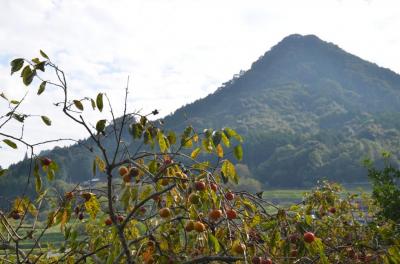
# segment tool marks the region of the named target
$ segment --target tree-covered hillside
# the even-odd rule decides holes
[[[291,35],[284,39],[256,61],[249,70],[243,71],[231,80],[223,84],[215,93],[179,109],[171,115],[164,118],[165,128],[179,130],[190,124],[198,131],[208,127],[219,128],[227,126],[235,128],[244,138],[244,158],[242,168],[247,166],[252,176],[268,186],[293,187],[313,186],[320,177],[342,182],[358,182],[366,180],[366,171],[361,164],[362,158],[378,159],[382,150],[392,151],[394,161],[398,163],[400,127],[400,76],[393,72],[363,60],[346,52],[333,44],[325,42],[314,36]],[[84,148],[75,146],[55,149],[48,154],[60,164],[61,169],[58,177],[73,181],[85,181],[92,177],[91,166],[94,156]],[[29,163],[25,161],[11,167],[9,177],[0,179],[0,187],[3,189],[24,174]]]
[[[290,35],[284,39],[253,64],[251,68],[232,79],[212,95],[181,108],[164,120],[171,127],[179,127],[189,123],[196,127],[208,127],[233,126],[245,137],[245,161],[254,176],[268,185],[294,187],[312,184],[318,179],[323,177],[344,182],[357,182],[365,180],[365,171],[361,163],[363,157],[378,158],[383,149],[392,151],[396,160],[399,148],[400,84],[400,76],[389,70],[363,60],[344,51],[335,45],[321,40],[315,36]]]

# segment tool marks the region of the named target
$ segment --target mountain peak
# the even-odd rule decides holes
[[[282,39],[280,43],[290,42],[301,41],[307,40],[318,41],[323,41],[315,35],[311,34],[305,35],[298,34],[296,33],[287,36]]]
[[[287,48],[304,48],[320,46],[333,47],[339,48],[337,46],[331,43],[322,40],[318,37],[315,35],[310,34],[308,35],[295,34],[291,34],[282,39],[279,43],[274,46],[273,46],[271,50],[279,50]]]
[[[259,71],[264,71],[271,67],[282,70],[295,65],[296,64],[315,63],[322,64],[339,63],[350,58],[354,58],[356,57],[348,53],[347,53],[335,44],[322,40],[315,35],[309,34],[310,35],[292,34],[287,36],[274,46],[256,61],[252,65],[252,69]]]

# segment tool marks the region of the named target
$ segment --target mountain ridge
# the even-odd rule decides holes
[[[327,48],[327,47],[331,49],[335,52],[348,55],[353,59],[359,62],[365,62],[370,64],[379,68],[379,71],[382,71],[385,78],[390,76],[390,79],[395,79],[395,81],[400,82],[400,75],[393,71],[387,68],[381,67],[374,63],[365,60],[355,55],[348,53],[342,49],[338,46],[330,42],[326,42],[322,40],[316,36],[311,34],[309,35],[291,34],[283,39],[269,50],[259,57],[259,59],[252,64],[249,70],[243,71],[240,75],[240,77],[247,72],[251,70],[257,71],[260,66],[264,66],[266,60],[270,64],[276,63],[276,61],[271,62],[274,56],[278,55],[279,59],[283,59],[279,56],[283,50],[288,53],[287,49],[293,48],[298,49],[300,45],[310,44],[315,45],[321,45]],[[218,88],[215,92],[208,95],[193,102],[181,107],[176,110],[171,114],[165,117],[167,119],[178,112],[183,108],[189,105],[192,105],[201,100],[205,99],[211,95],[218,93],[220,93],[222,89],[226,88],[226,85]],[[223,84],[229,84],[234,81],[237,77]],[[275,53],[280,52],[277,54]]]

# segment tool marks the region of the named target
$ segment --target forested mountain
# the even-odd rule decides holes
[[[262,182],[274,186],[302,186],[315,183],[315,179],[326,178],[343,182],[357,182],[366,180],[365,173],[361,162],[364,157],[378,159],[382,150],[392,150],[394,160],[398,160],[400,128],[400,76],[393,72],[363,60],[346,52],[333,44],[325,42],[312,35],[291,35],[284,39],[256,61],[248,71],[242,73],[226,83],[213,94],[179,109],[172,115],[165,118],[165,122],[175,129],[189,123],[196,127],[211,127],[232,126],[245,136],[245,163],[249,166],[253,175]]]
[[[248,167],[252,176],[267,186],[282,187],[302,187],[312,185],[319,179],[324,178],[342,182],[358,182],[367,180],[362,164],[363,158],[379,159],[382,149],[393,152],[393,161],[399,164],[400,112],[400,75],[359,58],[344,51],[334,44],[325,42],[312,35],[289,35],[258,59],[248,71],[243,71],[231,80],[223,84],[216,92],[183,107],[164,118],[166,128],[180,131],[185,125],[192,125],[195,129],[233,127],[244,137],[244,159],[242,163]],[[61,170],[59,175],[62,179],[74,181],[83,181],[91,178],[91,166],[93,157],[84,149],[76,145],[68,148],[56,148],[47,154],[60,163]],[[26,173],[27,161],[11,166],[9,175],[0,179],[0,187],[10,186]]]

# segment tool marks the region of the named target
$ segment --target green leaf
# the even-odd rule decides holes
[[[143,187],[142,192],[140,194],[139,199],[142,200],[146,199],[151,195],[152,191],[152,187],[149,185],[145,185],[147,186]]]
[[[157,136],[159,147],[161,152],[165,152],[167,149],[167,147],[163,133],[159,130],[157,134]]]
[[[27,86],[28,86],[32,83],[33,79],[36,74],[36,71],[31,71],[30,73],[23,76],[23,83]]]
[[[155,174],[158,170],[158,165],[156,160],[151,160],[149,164],[148,163],[149,171],[153,174]]]
[[[204,150],[208,153],[211,153],[213,149],[212,144],[211,146],[211,142],[208,138],[204,138],[202,141],[202,146]]]
[[[201,170],[205,170],[211,168],[209,167],[210,165],[208,161],[204,161],[206,162],[202,162],[194,164],[193,167],[194,168]]]
[[[44,53],[41,49],[40,52],[41,56],[45,58],[45,59],[49,59],[49,58],[46,53]]]
[[[31,69],[29,65],[26,65],[21,72],[21,75],[19,76],[23,77],[26,73],[27,74],[31,72]]]
[[[149,143],[153,142],[153,141],[150,131],[147,129],[144,134],[144,142],[145,144],[149,144]]]
[[[18,149],[17,148],[16,142],[15,144],[12,140],[6,139],[4,139],[3,142],[7,144],[9,146],[14,149]]]
[[[48,126],[51,126],[51,120],[46,116],[41,116],[42,121]]]
[[[20,103],[20,102],[16,100],[12,100],[11,99],[10,104],[15,104],[16,105]]]
[[[224,132],[228,138],[229,140],[232,137],[239,141],[241,144],[243,140],[241,136],[238,134],[237,133],[234,129],[229,128],[226,128],[225,127]]]
[[[140,125],[141,123],[144,127],[145,126],[147,122],[147,118],[145,116],[141,116],[140,121]]]
[[[168,133],[168,134],[167,138],[170,144],[171,145],[176,144],[176,136],[175,132],[171,131]]]
[[[101,93],[99,93],[96,98],[96,103],[98,108],[101,113],[103,109],[103,94]]]
[[[387,263],[399,263],[400,261],[400,246],[393,245],[395,246],[391,246],[388,250],[388,253],[387,257],[389,260],[389,262],[384,262]]]
[[[23,83],[27,86],[29,86],[33,80],[34,76],[36,75],[36,71],[34,69],[33,72],[28,64],[27,66],[25,66],[21,73],[21,77],[23,78]]]
[[[96,129],[98,133],[100,133],[104,131],[106,123],[106,121],[104,118],[103,120],[99,120],[96,124]]]
[[[203,131],[205,135],[206,139],[207,138],[211,137],[212,133],[212,130],[210,129],[204,129],[204,131]]]
[[[243,150],[241,145],[238,145],[234,147],[234,155],[236,159],[240,161],[241,159],[242,161],[243,155]]]
[[[221,170],[221,177],[224,184],[227,184],[229,180],[228,177],[227,178]]]
[[[134,139],[139,138],[140,138],[143,132],[143,128],[142,124],[138,123],[134,123],[136,124],[132,124],[131,127],[130,131]]]
[[[208,243],[210,248],[214,249],[214,250],[217,254],[221,249],[220,245],[216,237],[210,233],[208,233]]]
[[[40,84],[37,94],[38,95],[39,95],[43,93],[45,89],[46,85],[46,83],[48,82],[44,81]]]
[[[0,177],[4,175],[5,175],[8,170],[6,169],[0,169]]]
[[[94,111],[96,107],[96,104],[94,100],[93,99],[89,99],[91,100],[91,105],[93,109]]]
[[[184,130],[184,134],[183,132],[184,137],[189,137],[192,131],[193,131],[193,127],[191,126],[186,127]]]
[[[17,114],[13,114],[12,117],[18,121],[22,123],[24,122],[26,116],[24,115]]]
[[[131,195],[130,188],[129,186],[126,186],[120,199],[120,200],[123,204],[124,209],[126,209],[128,207],[130,200]]]
[[[96,160],[93,160],[92,167],[92,173],[94,177],[96,174]]]
[[[82,103],[80,102],[82,101],[77,100],[73,100],[73,102],[76,108],[82,111],[83,111],[84,108]]]
[[[328,259],[323,250],[319,252],[320,258],[322,264],[328,264],[330,263]]]
[[[59,170],[59,168],[57,162],[56,162],[53,160],[49,166],[48,167],[48,168],[53,170],[55,172]]]
[[[221,172],[225,175],[223,176],[227,177],[237,184],[238,182],[238,178],[236,172],[235,166],[228,160],[224,160],[223,165],[222,163]]]
[[[37,193],[40,193],[42,187],[42,183],[41,178],[39,171],[39,167],[38,162],[35,162],[35,164],[33,172],[35,179],[35,189]]]
[[[253,213],[257,212],[257,208],[248,200],[243,200],[242,203],[243,201],[243,205],[246,210],[252,213]]]
[[[8,101],[8,99],[4,93],[0,93],[0,97],[1,97],[7,101]]]
[[[199,147],[198,147],[192,151],[191,155],[190,155],[192,159],[196,159],[200,152],[201,152],[201,148]]]
[[[49,181],[50,181],[54,180],[55,174],[54,170],[52,169],[48,169],[47,172],[47,177]]]
[[[42,71],[43,73],[45,70],[45,63],[47,62],[42,61],[44,62],[41,62],[35,65],[35,69],[38,69]]]
[[[311,215],[305,215],[305,221],[307,225],[311,226],[313,220]]]
[[[41,62],[40,61],[39,58],[36,58],[32,59],[32,63],[33,62],[37,64]]]
[[[16,58],[18,59],[15,59],[10,63],[11,67],[11,75],[15,72],[19,71],[23,66],[24,62],[24,59],[20,58]]]
[[[222,138],[221,131],[214,131],[212,138],[212,139],[214,146],[216,146],[220,143]]]

